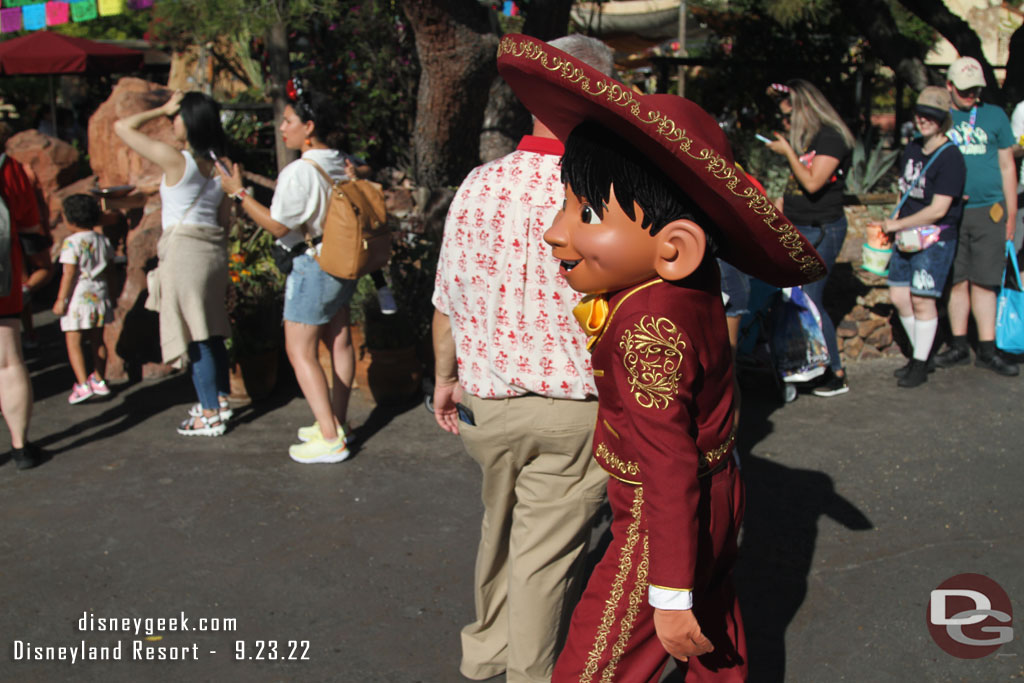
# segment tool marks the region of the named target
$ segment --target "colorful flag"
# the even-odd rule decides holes
[[[32,4],[36,4],[39,0],[3,0],[3,6],[8,8],[21,7]]]
[[[95,0],[77,0],[70,5],[72,21],[81,22],[96,19],[98,15]]]
[[[125,10],[125,0],[98,0],[99,16],[110,16],[123,14]]]
[[[22,8],[23,20],[23,26],[25,30],[38,30],[46,27],[46,9],[45,4],[38,4],[27,5]]]
[[[20,6],[15,8],[10,8],[0,9],[0,31],[5,32],[9,32],[20,31],[22,27],[22,14]]]
[[[46,10],[46,22],[47,26],[53,26],[65,24],[69,21],[69,6],[67,2],[61,1],[50,1],[45,4]]]

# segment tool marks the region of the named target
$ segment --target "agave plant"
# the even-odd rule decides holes
[[[872,191],[883,178],[896,161],[899,155],[899,150],[885,150],[884,145],[884,139],[874,140],[877,136],[876,129],[870,128],[864,136],[856,141],[852,154],[852,162],[847,175],[846,192],[853,194],[865,194]]]

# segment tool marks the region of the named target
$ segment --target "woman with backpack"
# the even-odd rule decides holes
[[[324,174],[334,181],[353,175],[352,160],[338,149],[343,139],[342,118],[331,99],[320,93],[310,92],[298,77],[291,78],[285,87],[290,102],[285,108],[280,131],[287,147],[301,152],[301,158],[289,164],[280,172],[270,208],[263,206],[244,189],[238,164],[231,164],[231,175],[220,174],[223,188],[253,221],[276,237],[278,246],[289,251],[291,269],[287,276],[284,307],[284,326],[286,350],[300,387],[316,420],[313,425],[298,429],[299,443],[290,447],[289,456],[298,463],[338,463],[348,458],[345,423],[355,366],[355,356],[349,330],[349,305],[357,280],[339,279],[323,271],[316,259],[322,238],[322,227],[330,201],[331,187]],[[331,352],[333,379],[330,388],[318,358],[318,345],[321,338]],[[302,248],[304,241],[312,246]]]

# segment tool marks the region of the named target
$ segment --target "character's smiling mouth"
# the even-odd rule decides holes
[[[560,260],[561,266],[566,272],[570,271],[582,261],[582,259],[578,259],[576,260]]]

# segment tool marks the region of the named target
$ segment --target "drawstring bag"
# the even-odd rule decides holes
[[[997,307],[996,334],[996,346],[1003,351],[1014,354],[1024,353],[1024,292],[1022,288],[1018,263],[1013,241],[1009,240],[1006,244],[1007,261],[1012,269],[1011,277],[1011,283],[1015,288],[1006,286],[1007,269],[1004,263],[1003,286],[998,296]]]
[[[773,313],[771,346],[777,371],[785,382],[806,382],[822,375],[829,364],[830,357],[822,329],[820,314],[815,304],[799,286],[781,290],[781,298]]]

